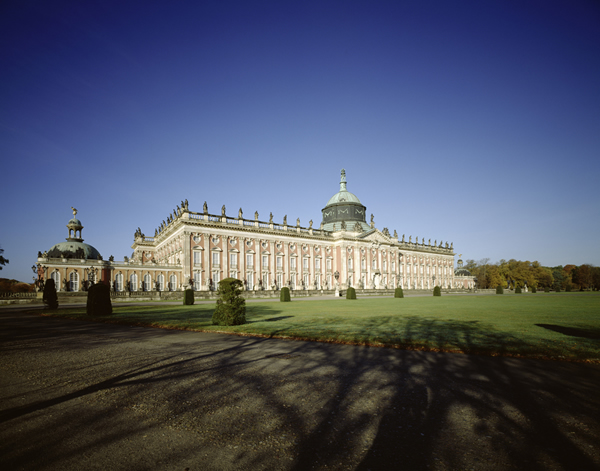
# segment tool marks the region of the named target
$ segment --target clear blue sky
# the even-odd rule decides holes
[[[347,170],[348,187],[375,216],[376,226],[409,235],[453,242],[464,258],[537,260],[544,265],[600,263],[600,4],[596,1],[571,0],[507,1],[253,1],[125,2],[12,1],[0,3],[0,155],[2,160],[0,245],[9,261],[0,276],[30,281],[37,253],[65,239],[72,206],[78,208],[85,241],[96,247],[104,257],[129,255],[137,226],[149,236],[181,200],[188,198],[191,210],[200,211],[205,200],[211,212],[219,212],[223,203],[234,216],[241,205],[247,218],[257,210],[264,221],[272,211],[275,219],[320,223],[322,208],[339,187],[340,168]]]

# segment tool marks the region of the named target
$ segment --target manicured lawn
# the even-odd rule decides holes
[[[399,299],[389,298],[334,299],[323,301],[307,301],[247,303],[247,324],[233,327],[212,326],[211,321],[214,304],[187,306],[118,306],[109,318],[88,318],[83,309],[64,309],[52,314],[56,316],[168,328],[204,331],[215,331],[344,343],[364,344],[409,349],[462,352],[489,355],[502,355],[600,362],[600,295],[572,293],[553,295],[540,293],[516,295],[416,297]]]

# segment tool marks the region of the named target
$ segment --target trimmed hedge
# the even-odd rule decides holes
[[[515,294],[521,294],[522,292],[522,290],[520,286],[517,286],[515,289]]]
[[[350,286],[347,290],[346,295],[346,299],[351,299],[355,300],[356,298],[356,293],[355,288],[351,287]]]
[[[93,316],[112,315],[112,306],[110,296],[110,287],[102,283],[98,283],[91,286],[88,290],[86,309],[87,315]]]
[[[545,287],[544,290],[545,293],[549,293],[550,292],[550,288],[549,287]]]
[[[441,296],[441,290],[440,286],[435,286],[433,290],[433,296]]]
[[[45,281],[44,285],[43,294],[43,302],[48,309],[58,309],[58,300],[57,293],[55,285],[55,281],[52,279],[48,279],[50,280]]]
[[[194,291],[191,289],[186,289],[184,293],[183,304],[186,305],[193,305],[194,303]]]
[[[498,285],[496,289],[496,294],[503,294],[504,292],[503,287],[500,285]]]
[[[290,302],[291,300],[290,290],[289,287],[284,287],[281,289],[280,296],[280,301],[283,302]]]
[[[225,278],[219,282],[218,293],[220,297],[217,301],[217,305],[212,318],[213,325],[229,326],[245,324],[246,320],[245,313],[246,313],[245,304],[245,299],[241,296],[243,284],[241,280],[233,278]]]
[[[395,298],[402,298],[404,297],[402,288],[401,287],[397,287],[395,290],[394,295]]]
[[[537,292],[537,288],[535,286],[533,287],[532,287],[531,291],[532,293],[536,293]]]

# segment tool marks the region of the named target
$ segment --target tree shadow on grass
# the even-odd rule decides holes
[[[551,324],[534,324],[539,327],[540,327],[569,336],[578,337],[589,339],[596,340],[600,339],[600,329],[592,327],[588,328],[576,328],[572,327],[562,326]]]

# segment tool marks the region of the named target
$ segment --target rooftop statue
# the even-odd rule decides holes
[[[283,220],[283,225],[287,225],[287,215],[284,215]]]
[[[207,214],[208,210],[207,202],[205,200],[203,207],[203,213],[206,214]]]
[[[222,212],[222,216],[226,216],[226,207],[227,206],[223,205],[221,210]]]
[[[238,218],[241,219],[243,218],[243,212],[241,206],[238,213]]]
[[[311,219],[309,222],[309,228],[312,228],[313,222]]]
[[[269,223],[273,223],[273,215],[271,211],[270,216]]]
[[[73,216],[75,217],[78,211],[76,208],[72,207],[71,208],[73,212]]]

